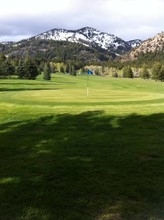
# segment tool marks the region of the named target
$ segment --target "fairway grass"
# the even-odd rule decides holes
[[[36,81],[9,79],[0,79],[0,86],[0,206],[0,220],[160,220],[164,219],[164,89],[164,84],[150,80],[132,79],[117,79],[106,77],[89,76],[89,97],[86,88],[88,77],[84,75],[75,77],[67,75],[55,74],[50,82],[43,81],[40,76]]]

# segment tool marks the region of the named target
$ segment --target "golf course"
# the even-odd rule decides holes
[[[51,81],[45,81],[40,74],[36,80],[22,80],[14,78],[6,79],[0,79],[0,220],[164,220],[164,83],[152,80],[117,78],[97,76],[84,74],[75,76],[64,74],[53,74]]]

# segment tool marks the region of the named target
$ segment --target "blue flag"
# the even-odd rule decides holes
[[[93,74],[93,72],[89,70],[88,69],[88,74],[91,75]]]

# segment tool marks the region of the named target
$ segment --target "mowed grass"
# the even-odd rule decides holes
[[[72,76],[56,74],[50,82],[43,81],[40,76],[36,81],[19,80],[15,79],[0,80],[0,204],[0,220],[159,220],[164,219],[164,98],[164,83],[134,79],[115,79],[108,77],[89,76],[89,97],[86,92],[87,76]]]

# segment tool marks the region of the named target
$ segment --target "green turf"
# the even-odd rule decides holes
[[[89,97],[86,93],[87,76],[71,76],[58,74],[54,76],[51,82],[42,81],[40,77],[35,81],[18,80],[14,79],[0,80],[0,198],[0,220],[132,220],[164,220],[164,89],[164,83],[134,79],[115,79],[108,77],[102,77],[90,76],[89,83]]]

